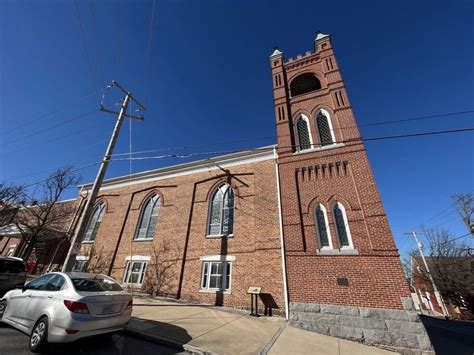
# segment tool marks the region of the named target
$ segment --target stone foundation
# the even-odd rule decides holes
[[[412,300],[407,298],[403,302],[405,310],[384,309],[344,306],[298,303],[290,303],[290,325],[298,328],[323,334],[386,348],[401,352],[405,354],[430,353],[434,354],[429,337],[418,315],[414,310]]]

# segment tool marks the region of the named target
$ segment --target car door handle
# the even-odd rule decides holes
[[[53,298],[54,297],[50,295],[46,297],[48,298],[49,299]]]
[[[26,298],[31,298],[31,295],[27,295]]]

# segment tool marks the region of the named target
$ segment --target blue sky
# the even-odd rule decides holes
[[[89,95],[116,80],[129,89],[147,108],[145,122],[132,122],[132,145],[133,151],[223,143],[219,145],[166,152],[229,150],[273,144],[275,133],[270,71],[267,58],[277,44],[287,58],[312,50],[314,34],[317,29],[333,35],[333,43],[357,121],[361,124],[453,112],[473,110],[474,77],[473,72],[473,1],[321,2],[311,1],[203,1],[157,0],[148,69],[147,59],[152,0],[122,1],[79,1],[79,12],[85,36],[84,47],[75,0],[23,1],[3,0],[0,5],[0,181],[28,184],[44,179],[52,169],[67,164],[81,167],[97,161],[103,153],[115,120],[113,116],[97,112],[100,95]],[[473,192],[473,167],[474,137],[472,132],[459,134],[386,141],[367,142],[366,147],[395,238],[402,253],[415,245],[404,233],[422,224],[448,228],[457,236],[467,232],[451,205],[452,193]],[[474,126],[474,113],[401,124],[360,128],[364,137],[450,129]],[[133,172],[184,162],[176,158],[157,160],[133,161]],[[127,160],[111,163],[107,177],[126,174],[130,170]],[[129,145],[129,126],[126,122],[115,153],[127,153]],[[97,166],[80,170],[84,182],[93,180]],[[109,92],[105,102],[113,107],[119,97]],[[64,197],[74,197],[75,191],[70,189]],[[230,142],[253,139],[235,144]]]

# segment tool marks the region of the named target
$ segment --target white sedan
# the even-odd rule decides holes
[[[52,272],[36,278],[22,287],[7,292],[0,301],[0,320],[30,335],[30,350],[34,352],[40,352],[47,342],[71,342],[81,338],[96,335],[117,332],[125,328],[131,317],[133,301],[130,295],[126,292],[110,277],[99,274],[77,273],[66,273]]]

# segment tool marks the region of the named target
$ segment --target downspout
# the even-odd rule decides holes
[[[289,311],[288,292],[287,281],[286,262],[284,240],[282,214],[281,198],[280,183],[279,168],[277,158],[278,160],[278,155],[276,151],[276,147],[274,147],[275,169],[276,174],[277,192],[278,200],[279,222],[280,235],[281,253],[282,266],[283,278],[284,298],[285,306],[285,316],[288,321],[289,318]]]

